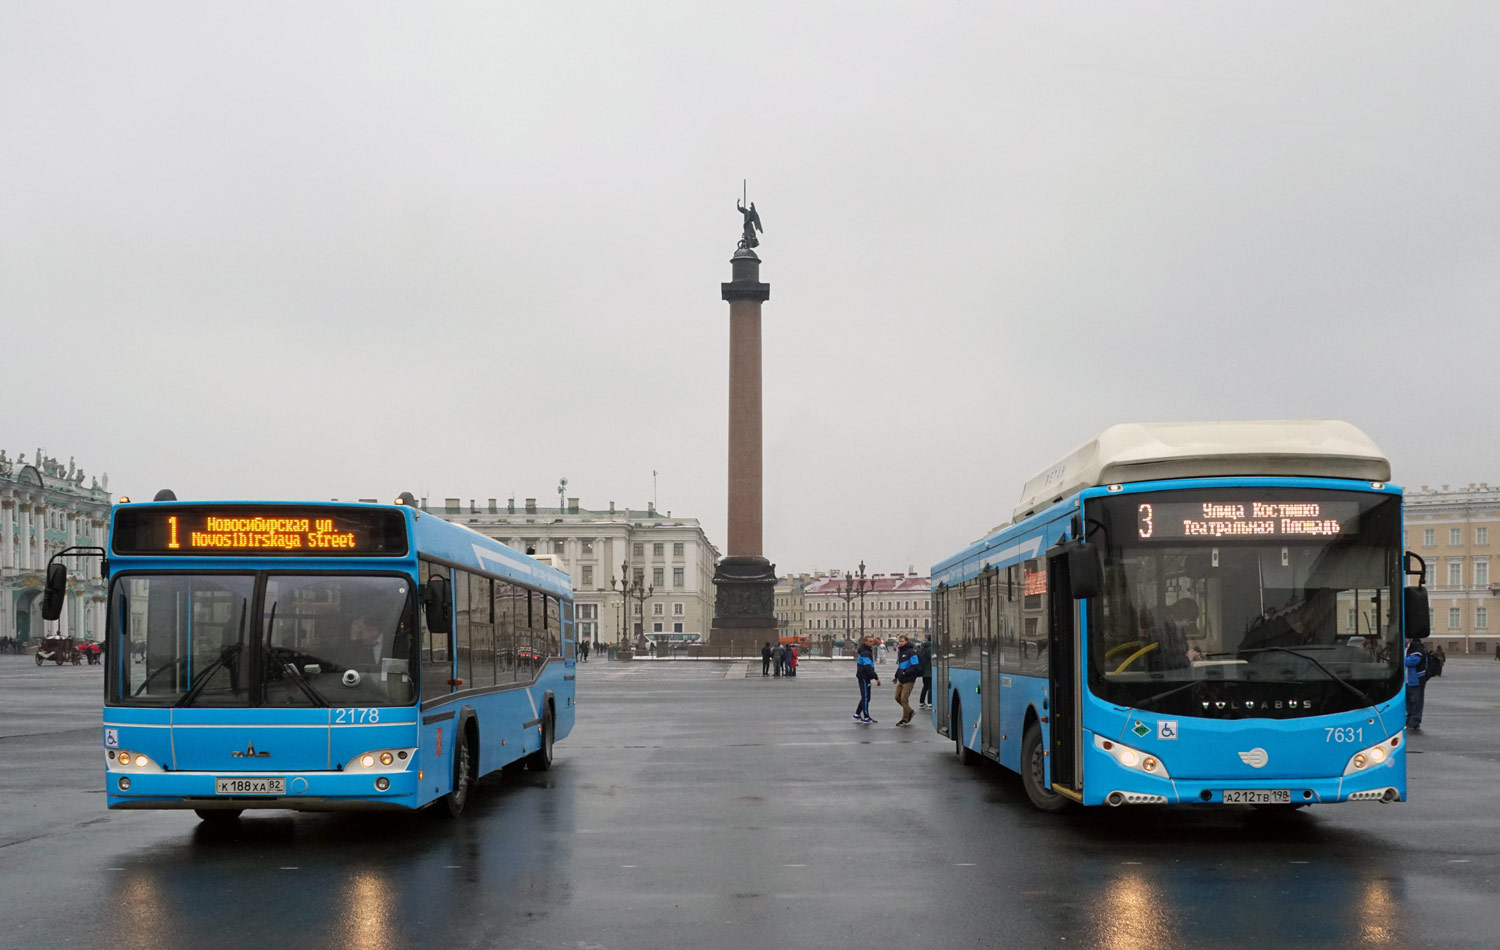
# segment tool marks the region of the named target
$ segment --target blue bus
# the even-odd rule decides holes
[[[1028,482],[1012,520],[933,567],[935,729],[952,740],[963,762],[989,758],[1018,773],[1028,798],[1039,810],[1060,811],[1075,804],[1240,803],[1286,810],[1317,803],[1406,799],[1404,639],[1428,633],[1425,564],[1414,554],[1403,555],[1402,491],[1388,483],[1389,463],[1364,432],[1338,421],[1145,424],[1116,425]]]
[[[153,503],[116,505],[106,549],[71,549],[63,554],[103,556],[108,587],[103,747],[108,808],[121,809],[194,809],[203,820],[234,820],[246,809],[353,810],[438,808],[443,815],[458,816],[481,776],[516,762],[544,770],[552,763],[554,742],[570,734],[575,717],[573,606],[569,577],[471,530],[422,512],[405,493],[394,505],[260,502],[183,503],[164,490]],[[48,594],[66,583],[65,565],[49,564]]]

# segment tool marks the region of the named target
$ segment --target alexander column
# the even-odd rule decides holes
[[[761,305],[769,296],[769,284],[759,281],[760,260],[753,250],[759,243],[756,233],[764,230],[753,202],[747,208],[737,201],[737,208],[743,216],[743,235],[732,258],[732,281],[722,284],[722,298],[730,304],[728,456],[728,515],[726,556],[720,560],[715,574],[716,600],[712,639],[715,644],[726,644],[740,651],[748,651],[766,641],[775,641],[778,633],[774,609],[775,568],[762,551],[762,462]]]

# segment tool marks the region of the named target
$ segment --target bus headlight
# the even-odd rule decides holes
[[[411,764],[416,750],[412,748],[400,749],[375,750],[357,755],[344,766],[344,772],[388,772],[404,771]]]
[[[1170,778],[1167,767],[1157,756],[1143,752],[1115,741],[1104,738],[1096,733],[1094,737],[1094,746],[1109,755],[1118,763],[1125,768],[1163,778]]]
[[[1359,751],[1350,758],[1343,773],[1346,776],[1385,764],[1390,764],[1396,750],[1404,740],[1404,729],[1383,742]]]

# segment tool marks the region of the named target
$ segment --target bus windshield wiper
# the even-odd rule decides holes
[[[310,684],[302,673],[297,667],[295,662],[289,660],[283,664],[283,670],[288,674],[294,684],[316,705],[325,707],[331,705],[329,701]]]
[[[1282,652],[1306,660],[1315,666],[1335,682],[1352,692],[1362,700],[1366,706],[1376,706],[1371,698],[1357,687],[1329,669],[1316,658],[1289,648],[1277,646],[1271,646],[1238,651],[1236,655],[1250,654],[1268,652]]]
[[[214,673],[226,665],[230,660],[238,655],[242,648],[243,643],[236,643],[222,649],[219,657],[204,667],[197,675],[194,683],[189,690],[175,705],[180,706],[190,706],[203,691]]]

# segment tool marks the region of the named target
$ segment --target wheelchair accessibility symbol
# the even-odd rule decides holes
[[[1157,737],[1160,740],[1176,740],[1179,734],[1178,729],[1178,722],[1175,720],[1158,720]]]

